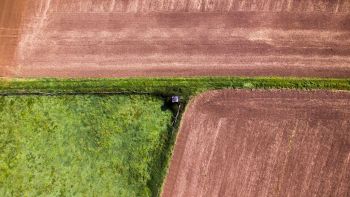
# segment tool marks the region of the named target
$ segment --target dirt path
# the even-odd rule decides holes
[[[175,148],[162,196],[166,197],[175,196],[304,196],[328,196],[347,197],[350,193],[350,93],[317,91],[304,92],[300,91],[265,91],[225,90],[204,93],[193,100],[185,114]]]
[[[259,76],[263,75],[325,77],[350,77],[350,3],[346,1],[330,1],[318,0],[314,1],[278,0],[249,1],[243,0],[186,1],[178,0],[167,1],[157,0],[134,1],[94,0],[77,1],[69,0],[27,0],[27,5],[21,0],[5,0],[0,3],[1,16],[0,31],[1,36],[0,75],[5,76],[28,77],[36,76],[43,77],[51,76],[60,77],[117,77],[140,76],[185,76],[208,75],[230,75]]]

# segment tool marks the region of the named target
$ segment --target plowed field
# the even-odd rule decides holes
[[[350,77],[350,1],[312,0],[261,0],[215,0],[211,1],[199,0],[134,0],[130,1],[104,0],[86,0],[82,1],[66,0],[1,0],[0,5],[0,76],[27,76],[83,77],[167,76],[224,75],[258,76],[263,75],[329,77]]]
[[[201,95],[192,101],[184,116],[179,135],[177,139],[169,173],[164,186],[163,196],[297,196],[350,196],[350,94],[343,92],[312,91],[308,92],[294,91],[242,91],[226,90],[209,92]]]

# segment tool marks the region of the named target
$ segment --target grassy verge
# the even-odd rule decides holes
[[[190,96],[202,91],[213,89],[230,88],[278,88],[301,89],[327,89],[350,90],[350,79],[324,79],[302,78],[250,78],[228,77],[199,77],[197,78],[140,78],[118,79],[13,79],[9,80],[5,79],[0,80],[0,93],[5,94],[28,93],[99,93],[97,92],[110,93],[116,92],[123,93],[147,93],[157,95],[166,95],[179,94],[185,96]]]
[[[207,90],[228,88],[303,89],[350,90],[350,79],[277,78],[204,77],[192,78],[141,78],[119,79],[0,79],[0,128],[4,128],[0,132],[0,194],[19,195],[27,191],[35,195],[40,194],[45,195],[49,191],[59,194],[69,191],[78,194],[89,194],[106,195],[110,192],[119,196],[137,196],[158,195],[166,172],[176,134],[175,130],[178,126],[179,122],[171,126],[171,106],[164,107],[164,99],[171,95],[181,95],[185,104],[191,96]]]

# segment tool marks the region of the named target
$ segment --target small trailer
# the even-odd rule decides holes
[[[171,102],[174,103],[179,103],[180,101],[180,97],[175,95],[176,96],[172,96],[171,98]]]

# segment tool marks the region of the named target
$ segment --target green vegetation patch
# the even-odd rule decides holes
[[[0,196],[120,196],[146,196],[157,195],[163,180],[162,173],[164,154],[171,134],[170,127],[172,115],[171,111],[165,109],[163,100],[157,97],[144,95],[111,95],[107,96],[89,95],[73,95],[41,96],[30,95],[26,96],[0,96]]]
[[[137,93],[146,93],[156,95],[169,95],[178,94],[187,98],[200,92],[207,90],[229,88],[268,89],[275,88],[279,89],[283,88],[288,89],[321,89],[344,90],[350,90],[350,79],[306,78],[292,78],[270,77],[257,77],[253,78],[243,77],[196,77],[192,78],[137,78],[115,79],[4,79],[0,80],[0,94],[43,93],[57,94],[66,93],[70,93],[74,94],[79,93],[126,93],[130,94]]]

